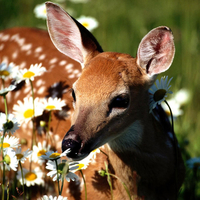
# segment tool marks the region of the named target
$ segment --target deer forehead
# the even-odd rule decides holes
[[[86,65],[83,71],[81,76],[75,84],[76,94],[84,98],[90,98],[98,100],[106,99],[113,96],[112,94],[115,93],[115,94],[124,92],[129,85],[131,84],[130,81],[133,81],[135,77],[141,76],[141,72],[138,70],[138,66],[136,66],[136,59],[130,56],[131,55],[116,53],[107,52],[105,53],[101,53],[92,59]]]

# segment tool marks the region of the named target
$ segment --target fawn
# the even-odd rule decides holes
[[[87,188],[87,199],[111,199],[109,188],[106,178],[99,175],[98,171],[105,168],[106,161],[109,171],[125,183],[133,199],[155,200],[160,199],[176,199],[178,191],[184,179],[184,166],[180,151],[176,142],[175,138],[171,137],[171,126],[162,108],[158,105],[154,111],[154,116],[149,111],[149,95],[148,90],[155,80],[157,75],[167,70],[172,63],[175,51],[172,32],[168,27],[163,26],[153,29],[144,37],[139,45],[136,58],[122,53],[104,52],[99,44],[92,34],[56,4],[47,1],[47,22],[49,35],[54,45],[62,54],[56,51],[52,46],[46,33],[30,29],[26,29],[19,34],[24,38],[29,38],[31,33],[35,34],[35,39],[41,41],[38,55],[27,52],[33,50],[38,44],[30,41],[33,47],[29,48],[22,42],[21,48],[25,49],[27,56],[32,57],[23,65],[23,56],[19,62],[11,52],[10,48],[7,53],[3,46],[1,55],[9,61],[27,67],[27,63],[37,59],[42,61],[44,66],[50,69],[49,73],[42,76],[42,84],[37,79],[35,86],[39,89],[44,85],[42,92],[37,96],[44,96],[44,91],[56,81],[60,81],[62,87],[57,88],[60,96],[66,99],[70,99],[70,95],[61,92],[67,88],[72,87],[73,109],[70,103],[65,111],[74,111],[71,115],[71,129],[69,120],[63,121],[58,125],[58,119],[53,118],[52,130],[60,137],[64,137],[62,141],[62,150],[71,149],[67,156],[73,160],[80,160],[84,158],[97,148],[101,148],[104,154],[97,154],[96,159],[84,172]],[[84,199],[84,193],[83,186],[80,181],[70,182],[63,192],[69,199]],[[117,179],[112,179],[113,189],[113,198],[120,200],[129,198],[121,182]],[[66,85],[66,80],[69,76],[68,70],[71,62],[73,70],[79,70]],[[21,29],[13,29],[13,33],[9,30],[3,34],[16,34]],[[10,102],[15,101],[16,94],[11,97]],[[56,146],[60,145],[57,139]],[[30,32],[27,36],[24,32]],[[43,54],[45,58],[41,59]]]

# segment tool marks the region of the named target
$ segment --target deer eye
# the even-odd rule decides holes
[[[72,96],[75,103],[76,101],[76,96],[73,88],[72,91]]]
[[[111,102],[109,106],[109,108],[110,112],[113,108],[121,109],[124,109],[128,107],[129,103],[129,95],[125,93],[121,94],[114,98]]]

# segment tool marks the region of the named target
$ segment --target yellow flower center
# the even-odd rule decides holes
[[[54,105],[47,105],[45,109],[50,110],[52,110],[56,108]]]
[[[23,74],[23,78],[30,78],[36,74],[31,71],[28,71]]]
[[[28,172],[27,174],[26,172],[25,179],[29,181],[34,181],[37,177],[37,175],[33,172]]]
[[[81,163],[76,166],[78,166],[78,170],[82,169],[84,166],[85,165]]]
[[[9,143],[3,143],[3,148],[7,148],[11,146],[10,145]],[[0,144],[0,147],[2,147],[2,144]]]
[[[42,149],[43,150],[38,151],[37,156],[39,157],[46,154],[46,150]]]
[[[43,9],[43,13],[46,14],[46,9]]]
[[[0,76],[9,76],[11,74],[7,71],[5,70],[1,70],[3,71],[0,71]]]
[[[89,23],[87,22],[83,22],[82,25],[87,28],[89,27]]]
[[[17,154],[16,155],[16,156],[19,161],[22,157],[23,159],[23,154],[19,154],[21,153]]]
[[[31,118],[34,114],[34,110],[32,109],[28,109],[24,112],[23,116],[24,114],[24,118]]]
[[[56,158],[61,155],[60,154],[60,153],[53,153],[48,157],[51,158]]]
[[[155,101],[156,102],[160,101],[161,100],[165,97],[166,93],[166,90],[164,89],[161,89],[157,90],[154,94],[153,98]]]

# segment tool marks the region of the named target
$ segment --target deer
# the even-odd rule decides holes
[[[105,177],[100,176],[99,171],[105,168],[106,162],[109,171],[125,183],[132,199],[159,200],[172,200],[177,199],[179,190],[184,180],[184,165],[176,138],[172,137],[172,129],[169,121],[161,106],[157,105],[153,114],[149,112],[149,89],[160,73],[164,72],[171,66],[175,52],[173,33],[168,27],[162,26],[155,28],[145,35],[139,45],[135,58],[128,54],[113,52],[105,52],[92,34],[59,6],[51,2],[46,2],[47,14],[47,24],[49,36],[46,32],[27,28],[6,30],[3,34],[14,35],[18,34],[33,45],[30,49],[24,45],[29,50],[36,49],[33,36],[43,42],[39,44],[42,49],[41,54],[44,50],[47,56],[42,60],[51,71],[47,74],[42,76],[46,88],[52,85],[55,80],[66,82],[69,75],[60,63],[73,63],[73,70],[81,71],[80,75],[72,78],[64,89],[71,88],[71,95],[61,92],[63,98],[67,99],[69,103],[68,110],[72,116],[59,123],[53,123],[52,128],[61,139],[61,143],[56,140],[56,145],[61,147],[63,152],[69,148],[70,152],[66,155],[70,160],[79,161],[86,157],[94,150],[100,148],[104,153],[96,154],[96,160],[84,172],[87,188],[87,199],[112,199],[107,181]],[[71,199],[84,199],[85,195],[81,181],[76,181],[64,186],[63,195]],[[112,179],[114,200],[130,199],[121,183],[115,178]],[[2,52],[0,56],[19,65],[23,60],[19,61],[10,53],[12,49],[6,50],[1,46]],[[27,67],[29,62],[42,57],[25,52],[30,57],[22,67]],[[15,101],[15,95],[11,96],[10,104]],[[36,95],[40,96],[44,95],[44,91]],[[36,82],[36,88],[42,86]],[[58,58],[53,62],[53,57]],[[58,120],[53,117],[53,121]],[[50,64],[54,64],[53,68]]]

